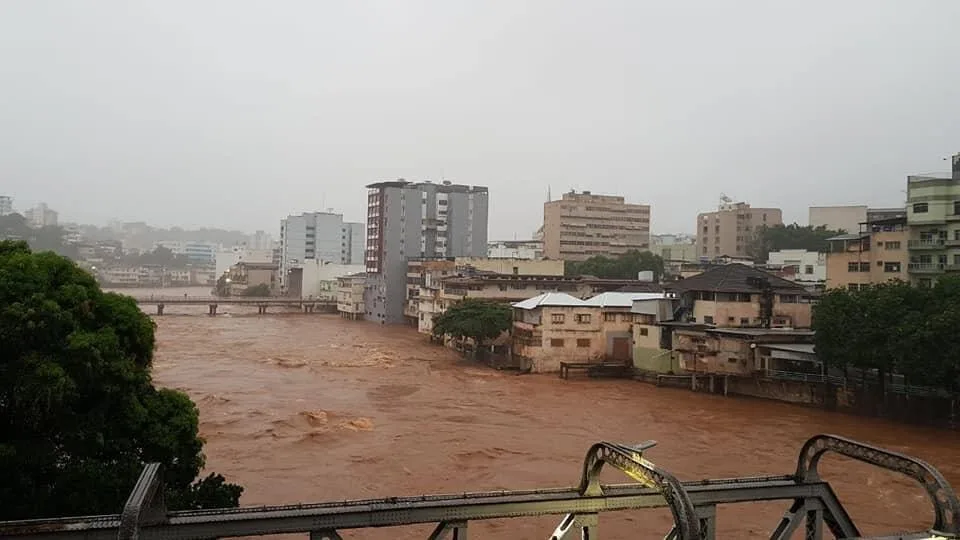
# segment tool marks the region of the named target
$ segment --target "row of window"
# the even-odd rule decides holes
[[[902,266],[900,262],[891,262],[877,261],[876,265],[883,268],[884,273],[897,273],[901,272],[901,268]],[[869,262],[848,262],[848,272],[870,272],[871,270]]]
[[[619,313],[608,312],[603,314],[603,320],[606,322],[616,322],[619,314],[620,322],[630,322],[646,324],[655,324],[655,318],[653,315],[643,314]],[[575,322],[583,324],[587,324],[591,322],[591,314],[575,314],[574,317]],[[565,313],[555,313],[551,315],[551,323],[556,324],[563,324],[565,321]]]
[[[591,321],[591,314],[574,314],[574,321],[580,324],[589,324]],[[561,313],[556,313],[551,315],[551,322],[554,324],[563,324],[565,321],[565,314]]]
[[[913,207],[913,213],[929,213],[929,204],[925,202],[922,203],[914,203],[912,209]],[[960,215],[960,201],[953,201],[953,215]]]

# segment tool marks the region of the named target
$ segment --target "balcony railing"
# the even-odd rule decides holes
[[[947,264],[945,268],[946,272],[960,272],[960,264]]]
[[[943,249],[945,246],[945,239],[925,239],[923,240],[908,240],[908,249]]]
[[[941,273],[945,271],[946,264],[942,263],[908,263],[908,271],[912,273]]]

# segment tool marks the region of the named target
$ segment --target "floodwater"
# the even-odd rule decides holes
[[[238,308],[222,316],[206,317],[206,307],[167,306],[167,315],[158,318],[158,348],[154,371],[157,384],[185,390],[199,406],[208,467],[245,486],[242,504],[274,504],[502,489],[571,486],[578,482],[585,451],[599,440],[633,443],[654,438],[659,444],[645,455],[683,480],[793,472],[800,447],[809,436],[825,432],[847,436],[920,457],[938,467],[954,485],[960,485],[960,434],[822,411],[768,401],[714,396],[620,380],[561,380],[555,376],[521,375],[496,371],[464,361],[453,352],[429,343],[412,329],[345,320],[333,315],[282,314],[257,316]],[[821,470],[865,534],[923,528],[932,522],[932,512],[923,492],[906,479],[844,458],[826,457]],[[725,538],[766,538],[789,505],[785,502],[721,506],[718,512],[719,536]],[[599,531],[603,538],[662,538],[672,522],[666,509],[601,514]],[[547,538],[562,516],[471,523],[471,537],[508,539]],[[432,526],[347,531],[347,538],[426,538]],[[610,482],[628,481],[613,471],[604,473]]]

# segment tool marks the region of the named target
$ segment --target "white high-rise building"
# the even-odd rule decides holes
[[[24,212],[24,216],[31,227],[39,228],[46,226],[56,226],[58,223],[58,213],[52,210],[44,203],[39,203],[38,205]]]
[[[291,215],[281,221],[280,256],[280,284],[285,287],[287,275],[290,269],[302,266],[305,260],[319,260],[337,264],[364,264],[365,225],[361,223],[344,222],[342,214],[323,212],[312,212],[299,215]]]

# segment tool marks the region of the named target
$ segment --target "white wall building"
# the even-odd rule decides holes
[[[237,246],[227,249],[222,249],[216,253],[216,257],[215,270],[218,277],[229,271],[231,267],[241,262],[260,263],[271,263],[273,260],[273,249],[254,249],[247,247]]]
[[[316,260],[308,260],[302,266],[301,298],[323,298],[336,299],[338,294],[338,279],[347,276],[364,272],[365,264],[339,264]]]
[[[217,254],[220,249],[220,245],[215,243],[208,242],[188,241],[160,241],[155,243],[154,248],[159,247],[163,247],[170,250],[176,255],[185,255],[192,263],[208,265],[215,265],[217,258]]]
[[[525,259],[534,260],[538,260],[543,258],[543,244],[542,240],[516,240],[512,241],[496,241],[488,242],[487,249],[487,258],[493,258]]]
[[[796,267],[796,273],[791,276],[784,275],[789,279],[803,285],[815,286],[825,284],[826,280],[826,254],[813,251],[808,251],[800,249],[792,249],[788,250],[773,251],[768,254],[767,266],[771,268],[784,269],[788,267]]]
[[[36,228],[48,226],[56,226],[58,223],[58,213],[52,210],[44,203],[39,203],[38,205],[25,211],[24,215],[29,226]]]
[[[0,216],[9,214],[13,213],[13,198],[9,196],[0,195]]]
[[[303,266],[308,261],[321,261],[343,265],[363,264],[366,232],[365,225],[361,223],[344,222],[342,214],[323,212],[312,212],[299,215],[291,215],[281,221],[281,238],[279,274],[281,286],[285,286],[288,273],[290,269]]]

